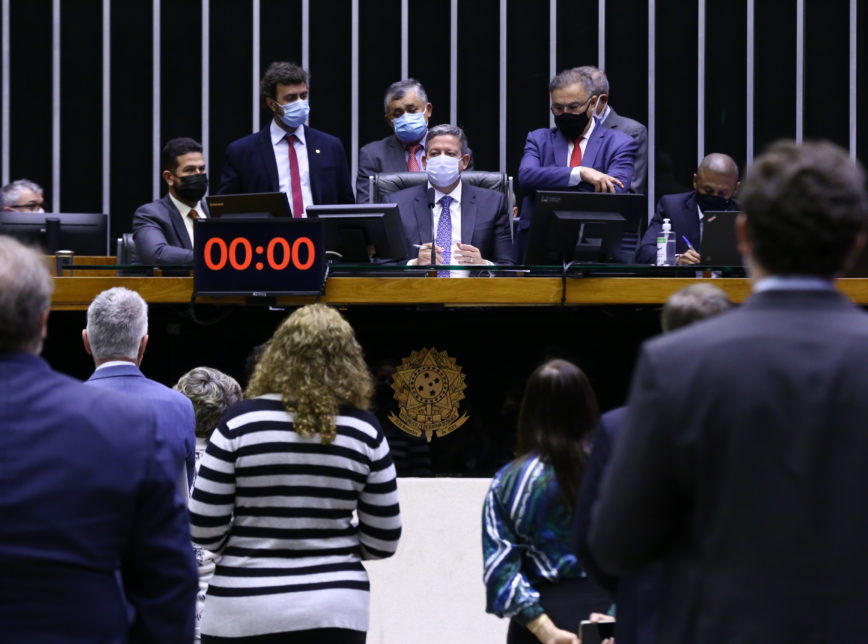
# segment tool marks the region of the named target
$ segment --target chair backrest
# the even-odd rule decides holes
[[[387,203],[389,195],[394,192],[426,183],[428,175],[424,172],[401,172],[397,173],[384,173],[373,176],[372,186],[370,197],[372,203]],[[505,173],[480,171],[466,171],[461,174],[461,179],[471,185],[503,192],[507,206],[509,220],[512,225],[515,200],[513,188],[513,179]],[[513,226],[510,224],[510,231],[512,236]]]
[[[117,246],[116,250],[117,264],[119,265],[128,266],[141,264],[137,254],[133,233],[124,233],[116,240]],[[119,275],[128,276],[142,276],[153,275],[153,270],[143,268],[141,269],[125,269],[119,270]]]

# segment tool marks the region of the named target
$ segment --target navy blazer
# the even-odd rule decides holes
[[[369,177],[382,173],[407,172],[407,162],[405,158],[406,149],[403,143],[394,134],[387,137],[367,144],[359,150],[359,160],[356,184],[356,203],[368,203],[370,199],[369,186]]]
[[[280,191],[278,171],[271,139],[270,123],[260,131],[232,142],[226,148],[225,161],[217,194],[276,192]],[[341,141],[334,136],[304,125],[311,189],[314,204],[328,204],[355,203],[353,195],[346,155]]]
[[[623,132],[631,136],[637,142],[637,150],[634,163],[634,171],[630,187],[630,193],[645,194],[646,186],[648,154],[647,131],[646,126],[633,119],[619,115],[610,105],[608,115],[601,125],[605,127]]]
[[[510,223],[505,200],[503,194],[497,191],[462,183],[461,222],[461,241],[479,248],[483,258],[497,264],[512,264],[512,242],[509,230]],[[434,191],[424,184],[390,194],[389,200],[399,205],[403,227],[408,245],[413,251],[407,260],[416,258],[418,254],[411,245],[432,242],[433,228],[432,204]]]
[[[635,371],[625,419],[593,515],[588,543],[598,563],[614,575],[662,558],[666,565],[666,582],[660,617],[660,641],[668,643],[717,644],[775,642],[864,642],[868,631],[866,575],[868,571],[868,514],[866,508],[868,445],[868,315],[838,292],[830,290],[770,290],[752,294],[740,307],[644,343]]]
[[[152,404],[157,415],[158,426],[164,433],[169,443],[175,464],[176,481],[182,468],[186,467],[187,481],[193,483],[195,470],[195,416],[191,401],[184,395],[146,377],[134,363],[123,364],[96,369],[85,383],[95,386],[133,395]]]
[[[137,254],[140,262],[145,265],[174,264],[193,264],[193,247],[183,219],[168,193],[161,198],[138,208],[133,216],[133,231]],[[208,218],[209,214],[205,201],[202,199],[197,210],[201,210],[200,214]]]
[[[664,218],[668,218],[675,233],[676,249],[677,254],[685,253],[689,248],[683,238],[687,238],[701,255],[701,240],[698,210],[695,191],[662,196],[657,205],[655,213],[636,251],[635,263],[640,264],[656,264],[657,256],[657,239],[661,232]],[[732,211],[740,209],[738,204],[732,201],[728,209]]]
[[[594,191],[593,185],[586,182],[570,187],[569,180],[572,168],[567,165],[568,141],[557,128],[544,128],[531,131],[528,135],[519,169],[520,186],[525,195],[521,207],[519,226],[516,236],[515,251],[517,261],[522,261],[527,232],[532,220],[535,194],[537,190],[563,190]],[[616,188],[617,192],[627,192],[631,184],[637,147],[636,141],[629,135],[597,124],[590,136],[582,160],[582,165],[593,168],[617,178],[624,184],[624,188]]]
[[[153,408],[125,394],[101,391],[52,370],[44,360],[27,352],[0,353],[0,390],[4,391],[0,414],[0,621],[0,640],[7,642],[168,642],[178,644],[192,642],[197,578],[186,510],[177,491],[177,473],[172,474],[165,438],[156,425]]]

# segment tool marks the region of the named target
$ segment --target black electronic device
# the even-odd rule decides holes
[[[525,265],[557,265],[575,261],[583,263],[632,263],[636,245],[641,234],[645,217],[645,199],[644,195],[622,194],[608,194],[567,191],[542,191],[537,191],[524,259]]]
[[[108,215],[101,213],[56,213],[10,212],[2,211],[0,215],[0,234],[12,236],[27,244],[39,246],[46,254],[54,254],[59,250],[70,250],[80,255],[109,256],[109,228]]]
[[[585,620],[580,623],[579,632],[580,641],[584,644],[601,644],[602,641],[609,638],[614,638],[615,621],[601,622],[593,622]]]
[[[286,193],[282,192],[231,194],[207,196],[206,200],[211,218],[253,219],[266,217],[287,218],[293,218]]]
[[[400,260],[408,256],[407,243],[400,215],[398,205],[394,203],[315,205],[307,208],[308,218],[319,219],[325,223],[325,242],[326,250],[338,254],[342,262],[353,263],[365,263],[373,261]]]
[[[738,248],[735,230],[735,221],[740,212],[736,211],[705,211],[703,215],[703,222],[701,248],[701,264],[716,266],[742,266],[743,260]]]

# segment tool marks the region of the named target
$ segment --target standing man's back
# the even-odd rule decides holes
[[[52,284],[39,256],[9,238],[0,236],[0,387],[4,391],[0,419],[0,641],[36,643],[105,642],[190,642],[196,581],[185,510],[178,495],[165,440],[156,427],[152,410],[135,399],[94,389],[53,371],[38,355],[45,328]],[[134,614],[130,624],[128,603]]]
[[[634,377],[623,441],[618,442],[591,528],[591,546],[602,565],[613,573],[632,569],[656,558],[666,559],[669,570],[660,641],[670,643],[861,642],[868,631],[866,575],[868,571],[868,467],[868,317],[833,288],[832,278],[857,248],[865,225],[866,203],[862,173],[840,150],[828,144],[779,144],[754,164],[742,190],[745,213],[737,224],[740,243],[755,282],[754,293],[739,310],[652,341],[645,345]]]

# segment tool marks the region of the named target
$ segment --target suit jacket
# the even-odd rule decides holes
[[[193,264],[193,247],[183,219],[168,193],[161,198],[138,208],[133,216],[133,231],[137,255],[142,264]],[[210,216],[204,199],[200,204],[202,216]]]
[[[648,150],[647,137],[647,128],[642,124],[630,118],[619,115],[615,110],[610,107],[606,119],[601,123],[604,127],[623,132],[631,136],[637,143],[637,150],[634,163],[634,169],[629,192],[637,194],[645,194],[646,188]]]
[[[171,474],[166,444],[151,407],[128,396],[101,391],[52,370],[44,360],[28,353],[0,352],[0,388],[4,393],[0,412],[0,443],[3,449],[0,482],[0,640],[11,642],[170,642],[179,644],[191,642],[197,581],[186,510],[176,490],[176,477]],[[126,602],[134,608],[131,624]]]
[[[175,466],[176,481],[182,468],[186,468],[187,482],[193,482],[195,474],[195,416],[191,402],[186,396],[144,376],[138,367],[132,363],[111,366],[96,370],[86,382],[87,384],[133,395],[137,398],[151,403],[155,410],[158,425],[168,440]]]
[[[655,264],[657,256],[657,239],[662,231],[663,219],[668,218],[675,233],[676,253],[680,254],[687,251],[688,247],[683,237],[688,238],[696,250],[701,253],[701,240],[698,209],[695,190],[691,192],[665,195],[658,202],[655,213],[637,249],[635,260],[637,264]],[[728,209],[737,211],[739,207],[734,201]]]
[[[224,165],[218,194],[269,192],[279,192],[279,177],[272,144],[269,124],[257,133],[246,136],[230,143],[226,149]],[[346,155],[341,141],[334,136],[307,126],[303,126],[307,148],[311,190],[314,204],[354,203]]]
[[[588,537],[592,508],[598,500],[601,480],[609,464],[613,447],[616,444],[627,407],[621,407],[603,414],[595,434],[592,449],[585,466],[574,518],[574,534],[575,548],[582,566],[601,586],[614,593],[617,615],[615,638],[619,644],[653,644],[657,642],[657,631],[659,619],[659,599],[663,586],[663,577],[659,564],[654,564],[640,571],[628,572],[617,578],[607,574],[599,567],[588,546]]]
[[[868,626],[868,587],[868,515],[865,511],[868,486],[868,396],[868,316],[837,291],[772,291],[755,293],[741,307],[645,343],[634,376],[626,420],[603,483],[590,532],[590,546],[600,564],[610,573],[621,573],[662,557],[667,561],[667,590],[661,617],[661,642],[695,644],[864,641]]]
[[[480,251],[483,258],[498,264],[512,264],[512,242],[509,230],[510,224],[504,197],[502,193],[492,190],[462,183],[461,222],[461,242],[476,246]],[[431,204],[433,200],[433,191],[424,184],[390,194],[390,200],[399,205],[403,227],[408,245],[432,242],[433,218]],[[418,254],[414,252],[406,260],[414,259]]]
[[[519,170],[519,180],[525,196],[522,202],[515,252],[517,262],[522,260],[526,235],[533,216],[533,202],[536,190],[563,190],[594,191],[591,184],[583,182],[571,188],[568,183],[572,169],[567,164],[568,141],[556,127],[531,131],[528,135]],[[637,145],[633,138],[622,132],[599,126],[595,126],[588,141],[581,164],[614,176],[623,182],[624,188],[617,188],[618,193],[629,190],[633,174]]]

